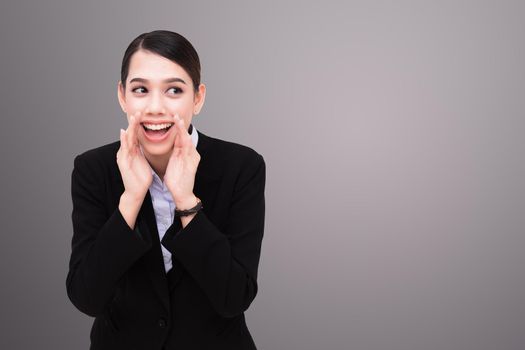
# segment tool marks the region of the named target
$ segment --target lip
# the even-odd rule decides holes
[[[157,136],[153,137],[147,133],[142,125],[141,124],[141,129],[144,136],[149,142],[155,143],[159,143],[164,141],[170,134],[174,128],[174,125],[171,126],[166,133],[165,133],[161,136]],[[151,123],[152,124],[164,124],[162,123]],[[147,123],[147,124],[151,124],[149,123]]]
[[[174,122],[173,120],[169,120],[163,121],[153,120],[155,121],[141,121],[140,124],[151,124],[155,125],[162,124],[173,124]]]

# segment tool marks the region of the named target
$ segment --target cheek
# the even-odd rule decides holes
[[[131,99],[127,102],[127,106],[128,114],[130,114],[136,112],[138,112],[144,110],[147,105],[147,103],[145,103],[145,100]]]
[[[184,121],[184,123],[185,125],[189,125],[189,120],[191,120],[193,115],[192,113],[193,109],[171,108],[170,108],[168,112],[169,117],[171,118],[173,115],[178,114]]]
[[[185,96],[175,99],[170,100],[169,103],[172,107],[176,108],[181,111],[190,111],[193,109],[194,105],[193,100],[191,96],[186,94]]]

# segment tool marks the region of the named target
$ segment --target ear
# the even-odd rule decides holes
[[[125,114],[127,113],[126,110],[126,106],[125,93],[124,88],[121,81],[119,80],[117,88],[118,91],[117,91],[119,103],[121,107],[121,108]]]
[[[193,110],[194,115],[197,115],[200,111],[201,110],[205,100],[206,90],[206,86],[202,82],[199,86],[198,90],[195,94],[194,101],[194,112]]]

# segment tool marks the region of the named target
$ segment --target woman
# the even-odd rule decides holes
[[[139,36],[130,44],[124,55],[117,97],[130,125],[120,132],[120,140],[87,151],[75,157],[72,175],[73,227],[72,250],[66,282],[68,297],[80,311],[95,318],[90,336],[92,349],[244,349],[256,349],[243,315],[257,294],[257,275],[264,225],[265,201],[265,163],[262,156],[249,147],[207,136],[193,127],[192,119],[202,108],[207,90],[200,80],[200,65],[197,53],[191,44],[179,34],[167,31],[153,31]]]

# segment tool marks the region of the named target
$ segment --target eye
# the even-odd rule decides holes
[[[179,94],[183,92],[183,90],[177,87],[172,87],[167,90],[169,91],[174,91],[171,93],[175,94]]]
[[[146,87],[139,86],[141,87],[137,87],[130,90],[133,92],[142,93],[144,93],[148,91],[144,88]],[[146,91],[136,91],[139,90],[142,89]]]

